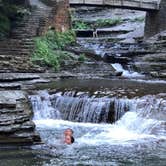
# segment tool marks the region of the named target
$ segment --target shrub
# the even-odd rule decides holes
[[[130,21],[133,22],[144,22],[145,21],[145,17],[137,17],[132,20]]]
[[[35,49],[32,56],[32,62],[37,63],[37,62],[43,65],[46,65],[50,67],[54,68],[55,71],[59,70],[60,67],[63,61],[71,59],[70,54],[62,50],[67,46],[75,43],[75,34],[73,31],[69,31],[62,33],[58,33],[54,31],[50,30],[44,36],[36,38],[35,41]]]
[[[76,20],[74,21],[73,22],[73,29],[77,29],[84,30],[92,28],[85,22],[81,20]]]
[[[81,54],[78,59],[79,62],[84,62],[86,58],[84,54]]]
[[[115,18],[117,19],[98,19],[95,24],[97,28],[98,27],[104,27],[113,26],[121,23],[123,21],[119,18]]]

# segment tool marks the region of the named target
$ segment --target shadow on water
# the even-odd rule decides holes
[[[73,90],[78,91],[88,92],[92,94],[97,91],[101,91],[105,94],[113,94],[115,91],[118,97],[118,94],[122,94],[122,96],[126,96],[130,98],[131,97],[149,95],[153,95],[161,93],[166,93],[166,89],[165,88],[166,82],[162,81],[155,81],[141,80],[137,80],[117,79],[91,79],[87,80],[71,79],[61,79],[50,83],[42,84],[37,84],[35,88],[35,90],[42,90],[46,89],[53,93],[53,92],[58,91],[69,91]]]

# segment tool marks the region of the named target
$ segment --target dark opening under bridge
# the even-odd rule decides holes
[[[131,9],[136,10],[145,11],[147,12],[146,16],[145,33],[145,38],[150,37],[162,31],[166,30],[166,0],[68,0],[70,1],[70,5],[79,5],[98,6],[108,6],[116,8]]]

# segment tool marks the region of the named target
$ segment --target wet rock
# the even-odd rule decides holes
[[[151,76],[156,78],[160,76],[159,75],[158,72],[150,72],[150,74]]]
[[[8,89],[13,90],[20,90],[21,88],[21,84],[17,83],[9,83],[11,84],[7,83],[0,83],[0,90],[10,90]]]
[[[0,99],[0,146],[4,145],[13,145],[20,144],[18,145],[32,144],[36,142],[40,142],[40,137],[36,134],[35,130],[35,126],[31,119],[32,117],[32,113],[30,107],[29,101],[27,99],[27,95],[25,92],[21,91],[0,91],[1,94]]]
[[[110,76],[122,76],[123,72],[121,71],[115,71],[114,73],[110,73]]]
[[[166,71],[161,73],[159,75],[160,78],[166,78]]]
[[[122,56],[110,55],[106,53],[103,58],[104,58],[105,61],[111,63],[115,63],[126,64],[130,62],[131,60],[131,58]]]
[[[40,77],[40,76],[36,74],[26,73],[0,73],[0,80],[1,82],[5,82],[20,81],[28,80],[39,79]]]

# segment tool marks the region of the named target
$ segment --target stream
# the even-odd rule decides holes
[[[129,70],[130,66],[124,67],[119,63],[111,63],[116,70],[123,72],[122,77],[105,78],[97,79],[61,79],[49,83],[36,85],[36,89],[29,92],[29,101],[31,102],[33,113],[33,120],[36,126],[36,130],[40,134],[43,144],[21,149],[6,150],[0,152],[0,166],[89,166],[166,166],[166,80],[151,79],[147,78],[144,73],[140,73],[133,70]],[[85,48],[90,48],[101,56],[109,52],[104,52],[107,42],[104,46],[98,41],[90,39],[88,43],[86,38],[78,38],[78,43]],[[75,141],[72,145],[65,145],[62,140],[64,130],[68,128],[73,128]],[[106,51],[111,51],[107,49]]]
[[[165,112],[166,106],[166,96],[164,92],[165,87],[165,83],[159,82],[158,83],[123,80],[83,80],[63,79],[44,86],[30,94],[29,98],[31,102],[34,113],[34,121],[44,144],[40,145],[32,146],[32,149],[17,150],[9,151],[7,154],[0,151],[1,157],[1,161],[0,165],[4,166],[8,165],[17,166],[15,165],[36,166],[52,166],[56,165],[61,166],[85,165],[89,166],[118,166],[133,165],[164,166],[166,162],[166,116]],[[74,132],[75,143],[71,145],[65,145],[62,140],[63,133],[66,128],[72,128]]]

